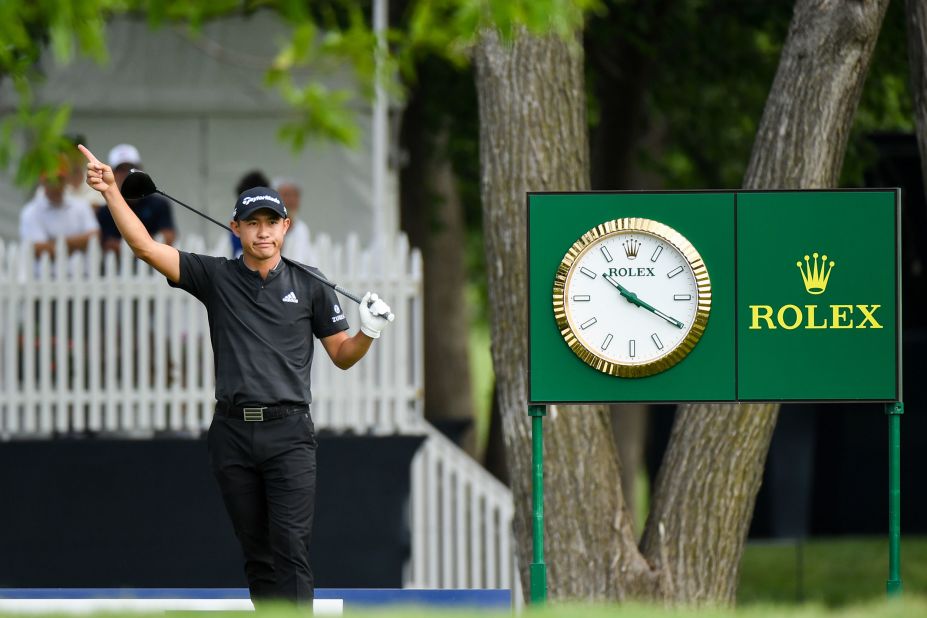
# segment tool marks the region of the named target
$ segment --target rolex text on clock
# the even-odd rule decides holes
[[[566,343],[585,363],[606,374],[623,377],[645,377],[665,371],[683,360],[699,341],[707,325],[711,300],[711,284],[704,262],[692,244],[677,231],[660,222],[641,218],[623,218],[603,222],[582,235],[566,253],[556,273],[553,290],[553,308],[558,327]]]

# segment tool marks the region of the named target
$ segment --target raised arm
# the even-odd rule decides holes
[[[111,167],[100,162],[83,144],[77,147],[87,159],[87,182],[89,186],[101,193],[121,234],[137,257],[149,264],[173,282],[178,282],[180,278],[180,259],[179,252],[169,245],[157,242],[152,238],[142,223],[123,198],[118,188]]]

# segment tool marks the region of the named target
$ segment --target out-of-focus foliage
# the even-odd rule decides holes
[[[109,14],[126,9],[126,3],[119,0],[87,0],[79,2],[62,2],[54,0],[3,0],[0,5],[0,79],[11,79],[17,97],[15,112],[6,116],[0,123],[0,166],[6,167],[16,157],[19,161],[16,179],[21,185],[31,182],[44,171],[54,169],[57,163],[55,154],[67,144],[61,135],[69,120],[70,109],[66,106],[35,105],[32,85],[40,78],[38,61],[45,48],[49,49],[57,63],[67,63],[76,55],[87,56],[101,62],[106,60],[105,21]],[[13,147],[17,133],[24,134],[31,147],[20,153]]]
[[[632,15],[615,21],[625,25],[627,39],[645,54],[654,56],[654,73],[646,100],[646,118],[658,136],[657,153],[639,153],[643,165],[656,171],[662,176],[667,188],[734,188],[740,186],[748,160],[754,136],[776,68],[791,16],[791,3],[744,2],[736,0],[709,2],[697,0],[670,1],[660,24],[643,24]],[[622,3],[615,7],[621,13]]]
[[[871,165],[877,154],[867,135],[877,132],[914,132],[913,96],[910,91],[909,72],[905,26],[905,2],[891,2],[888,7],[872,61],[868,78],[865,85],[848,146],[841,178],[841,186],[862,186],[864,170]]]
[[[638,161],[661,176],[667,188],[735,188],[741,185],[756,131],[777,66],[792,14],[791,3],[730,0],[663,0],[664,9],[658,23],[651,22],[652,14],[641,10],[637,1],[607,1],[607,13],[590,18],[585,37],[600,48],[623,42],[653,61],[653,69],[646,94],[645,119],[657,137],[655,149],[637,152]],[[874,155],[865,135],[874,131],[910,131],[914,126],[908,85],[903,3],[890,3],[861,101],[846,156],[842,185],[856,185],[862,182],[862,171]],[[594,126],[601,114],[608,113],[592,95],[590,99],[590,121]],[[618,74],[629,71],[620,56],[609,60]],[[591,70],[588,76],[590,83],[610,77]]]
[[[463,80],[469,81],[468,52],[481,29],[493,24],[508,38],[520,29],[569,35],[586,21],[586,38],[601,47],[631,47],[653,61],[645,96],[645,121],[659,137],[659,149],[637,153],[641,164],[660,174],[668,188],[728,188],[739,187],[791,15],[791,4],[729,0],[661,0],[660,10],[641,10],[640,1],[627,0],[411,0],[406,3],[402,21],[386,31],[380,41],[371,26],[372,0],[216,0],[208,3],[183,0],[3,0],[0,11],[0,79],[11,79],[18,100],[4,103],[16,111],[0,121],[0,166],[18,160],[17,183],[27,184],[54,165],[55,151],[66,144],[60,136],[69,119],[69,108],[36,105],[32,88],[41,78],[38,60],[46,48],[55,62],[65,64],[78,55],[106,63],[105,22],[111,16],[130,13],[144,16],[152,27],[185,24],[193,37],[207,21],[232,14],[246,15],[263,10],[275,11],[292,30],[266,73],[266,83],[291,105],[295,113],[280,129],[281,137],[297,151],[312,138],[356,145],[359,134],[356,114],[374,94],[377,82],[387,88],[394,100],[402,98],[403,84],[415,79],[413,68],[429,55],[443,58],[449,89],[460,88]],[[856,185],[873,152],[866,147],[865,133],[878,130],[911,130],[912,120],[905,51],[903,3],[890,3],[847,153],[843,182]],[[475,96],[450,96],[445,103],[453,108],[450,149],[457,151],[455,166],[476,165]],[[348,68],[353,84],[340,88],[329,86],[324,78]],[[593,126],[606,110],[592,95],[588,115]],[[610,77],[590,70],[589,84]],[[471,183],[478,181],[475,169],[461,170]],[[615,71],[631,70],[614,57]]]
[[[312,137],[356,145],[359,134],[356,113],[381,84],[396,100],[402,97],[401,75],[409,75],[416,59],[434,52],[461,63],[480,28],[493,24],[509,35],[521,26],[532,32],[553,31],[566,35],[580,24],[586,11],[601,8],[601,0],[414,0],[408,4],[408,17],[402,29],[387,29],[379,35],[372,30],[372,0],[214,0],[206,3],[183,0],[3,0],[0,9],[0,79],[12,79],[18,101],[9,106],[17,110],[0,125],[0,166],[19,160],[17,183],[29,184],[43,171],[53,168],[55,151],[66,144],[59,135],[70,117],[67,107],[35,107],[33,87],[41,78],[38,62],[46,48],[52,48],[54,60],[63,65],[78,55],[106,62],[105,21],[114,15],[129,14],[144,16],[153,29],[166,25],[186,25],[192,37],[210,20],[234,14],[245,15],[261,10],[275,11],[292,30],[268,70],[265,82],[293,107],[294,118],[281,126],[280,136],[298,150]],[[348,69],[354,82],[340,89],[326,85],[324,77]],[[18,141],[25,146],[20,153],[14,148]]]
[[[384,52],[378,65],[374,53],[378,41],[369,24],[370,3],[335,0],[309,3],[293,0],[214,0],[210,2],[190,2],[186,0],[4,0],[0,5],[0,63],[0,79],[11,79],[17,100],[6,104],[16,110],[0,124],[0,165],[5,167],[18,160],[17,182],[24,186],[55,166],[55,153],[69,143],[60,136],[69,119],[68,106],[36,106],[33,87],[42,79],[39,62],[47,48],[53,51],[51,60],[64,66],[76,56],[88,57],[104,64],[107,60],[105,20],[115,15],[142,15],[153,29],[167,25],[185,25],[193,38],[207,21],[230,15],[247,15],[260,10],[274,10],[292,30],[267,72],[267,81],[294,110],[293,119],[281,127],[281,136],[298,150],[310,136],[350,144],[358,142],[358,124],[354,115],[358,97],[372,97],[378,66],[385,84],[397,73],[392,56]],[[324,84],[324,77],[346,68],[354,73],[353,87],[331,88]]]
[[[476,89],[472,65],[460,66],[443,57],[429,56],[418,63],[414,79],[419,83],[425,82],[427,94],[423,99],[421,120],[431,138],[429,147],[435,156],[449,158],[453,171],[462,206],[466,236],[466,265],[471,291],[475,296],[476,320],[488,321],[487,312],[485,254],[483,242],[480,184],[479,123]],[[441,135],[441,143],[437,143],[437,137]]]
[[[299,2],[275,2],[277,12],[293,28],[290,40],[283,45],[267,75],[267,84],[275,88],[297,113],[297,120],[289,121],[281,127],[280,136],[296,150],[301,149],[308,138],[321,138],[356,146],[359,138],[358,124],[354,115],[358,102],[374,98],[377,81],[389,89],[394,97],[400,96],[392,78],[396,72],[395,63],[386,43],[394,34],[384,31],[382,43],[370,26],[372,8],[368,2],[315,2],[310,12]],[[319,78],[336,72],[350,67],[354,78],[353,88],[329,88]]]
[[[598,13],[606,10],[603,0],[422,0],[414,3],[411,9],[407,33],[411,47],[444,56],[459,63],[466,62],[470,48],[485,27],[491,26],[497,29],[504,39],[510,39],[521,27],[533,34],[553,32],[568,39],[580,30],[587,13]]]

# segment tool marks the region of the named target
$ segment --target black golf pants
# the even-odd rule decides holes
[[[211,466],[220,487],[224,502],[245,557],[245,569],[252,601],[282,600],[311,605],[314,594],[313,578],[309,563],[309,548],[314,510],[317,444],[309,411],[273,420],[252,422],[215,415],[207,435]]]

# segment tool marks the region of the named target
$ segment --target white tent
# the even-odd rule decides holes
[[[168,26],[152,31],[143,19],[118,19],[108,25],[109,64],[102,66],[84,59],[62,67],[49,60],[45,61],[47,80],[38,88],[39,102],[71,105],[73,115],[67,131],[85,135],[92,151],[103,160],[114,144],[128,142],[139,148],[145,167],[162,190],[224,222],[230,218],[238,178],[256,167],[272,178],[279,175],[300,179],[304,190],[299,217],[307,222],[314,234],[325,233],[338,240],[354,232],[364,245],[372,241],[375,219],[388,230],[396,229],[396,180],[391,171],[385,175],[383,195],[374,197],[374,151],[371,106],[359,101],[360,144],[353,149],[315,141],[298,155],[276,137],[278,129],[291,113],[284,101],[264,83],[265,72],[289,31],[271,12],[263,11],[248,17],[227,18],[206,24],[200,36],[191,36],[184,28]],[[0,237],[14,239],[18,234],[18,215],[30,192],[13,187],[10,175],[0,175]],[[180,234],[194,233],[213,240],[228,233],[175,204],[174,211]],[[0,98],[8,107],[15,99],[8,79],[0,91]],[[378,158],[385,159],[386,148],[378,147]],[[339,78],[343,86],[351,83],[346,75]]]

